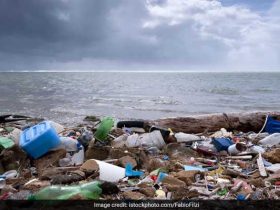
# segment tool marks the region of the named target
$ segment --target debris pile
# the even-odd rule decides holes
[[[126,199],[140,200],[145,199],[166,199],[170,200],[193,199],[250,200],[279,199],[280,193],[280,122],[269,115],[260,133],[235,131],[221,128],[215,132],[206,131],[198,134],[173,131],[172,127],[159,127],[151,122],[141,121],[117,121],[110,117],[100,119],[96,117],[87,117],[82,124],[71,127],[66,127],[55,122],[15,115],[0,116],[0,200],[62,200],[85,199],[109,199],[113,200]]]

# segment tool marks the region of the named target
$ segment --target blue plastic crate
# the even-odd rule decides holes
[[[50,150],[56,147],[60,144],[60,139],[58,135],[55,130],[48,121],[44,121],[23,131],[20,137],[20,147],[29,155],[35,159],[39,158]]]

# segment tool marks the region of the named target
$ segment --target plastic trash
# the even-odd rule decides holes
[[[49,186],[30,196],[28,200],[66,200],[70,199],[75,196],[80,196],[85,199],[97,199],[101,196],[102,190],[100,186],[100,182],[94,181],[92,182],[79,185],[67,186],[61,186],[57,185]]]
[[[161,189],[157,189],[159,190],[156,190],[155,194],[157,199],[166,199],[166,192],[165,192]]]
[[[74,153],[72,157],[71,158],[73,165],[79,165],[83,164],[84,160],[84,156],[85,152],[84,151],[84,147],[82,145],[78,145],[78,152]]]
[[[217,154],[217,150],[214,148],[209,147],[201,145],[199,145],[194,147],[193,147],[197,152],[203,154],[207,156],[216,156]]]
[[[87,147],[88,146],[90,141],[93,139],[93,135],[92,131],[90,131],[86,129],[84,129],[84,131],[81,136],[79,136],[78,140],[86,149]]]
[[[138,133],[145,133],[145,130],[142,128],[132,127],[128,129],[131,131],[129,132],[135,133],[133,132]]]
[[[221,128],[220,131],[215,132],[213,135],[210,136],[216,138],[227,137],[231,137],[232,139],[233,135],[232,137],[232,132],[226,132],[228,131],[224,128]]]
[[[217,180],[217,184],[223,185],[224,184],[230,184],[231,181],[229,179],[221,178],[217,178],[216,182]]]
[[[262,139],[270,135],[268,134],[270,133],[265,133],[267,132],[263,133],[257,133],[259,134],[253,133],[249,134],[248,137],[250,140],[253,140],[257,138]]]
[[[0,177],[0,190],[4,188],[6,186],[6,182],[5,178]]]
[[[127,147],[144,147],[148,148],[156,146],[156,147],[160,149],[164,147],[166,144],[159,130],[155,130],[154,132],[148,133],[140,134],[142,135],[135,134],[128,136],[128,137],[125,144],[126,144]]]
[[[8,135],[8,138],[12,139],[15,144],[18,145],[19,145],[20,137],[22,131],[20,129],[16,128],[14,128],[12,132]]]
[[[234,143],[228,138],[213,138],[213,143],[215,146],[218,152],[219,151],[227,150],[229,146],[230,146]]]
[[[242,194],[238,194],[236,198],[238,201],[242,201],[246,200],[246,196]]]
[[[152,131],[159,130],[161,133],[164,140],[165,138],[165,140],[169,137],[170,133],[170,130],[163,128],[153,126],[151,127],[149,132],[154,132]]]
[[[78,149],[78,142],[77,140],[70,137],[60,137],[61,144],[57,147],[60,148],[62,148],[66,150],[68,152],[76,152]]]
[[[224,188],[220,190],[216,193],[220,196],[223,196],[227,194],[228,192],[229,191],[225,188]]]
[[[6,171],[5,173],[0,176],[5,177],[5,179],[10,179],[15,178],[18,174],[16,170],[9,170],[11,171]]]
[[[270,135],[259,141],[259,144],[264,145],[271,146],[278,145],[280,142],[280,133],[275,133],[271,135]]]
[[[261,189],[257,189],[256,191],[252,193],[251,198],[253,200],[262,200],[263,194],[263,190]]]
[[[255,145],[251,147],[248,149],[249,154],[250,153],[257,154],[261,153],[262,155],[265,151],[265,149],[260,146]]]
[[[267,161],[263,158],[262,157],[263,164],[264,162],[264,167],[268,167],[273,165],[273,164]]]
[[[169,160],[170,159],[169,156],[165,155],[161,158],[164,160]]]
[[[0,149],[6,149],[12,147],[15,143],[14,144],[13,140],[9,139],[10,138],[0,136]]]
[[[55,129],[58,134],[64,131],[64,129],[65,129],[63,125],[60,124],[53,121],[49,121],[49,122],[54,129]]]
[[[137,171],[133,170],[133,168],[132,164],[128,163],[127,162],[125,169],[125,176],[130,177],[140,177],[145,173],[141,171]]]
[[[271,164],[270,166],[266,167],[267,170],[274,173],[278,171],[280,171],[280,163],[275,163],[277,164]]]
[[[104,118],[101,122],[94,135],[96,139],[102,141],[106,140],[106,139],[114,124],[114,120],[110,117],[105,117],[107,118]]]
[[[202,139],[202,138],[196,135],[183,133],[184,132],[180,132],[175,134],[175,138],[177,139],[177,142],[186,142],[201,141]]]
[[[67,142],[66,147],[67,149],[65,150],[69,152],[66,155],[66,157],[59,160],[59,166],[63,167],[77,165],[82,165],[84,161],[84,147],[79,143],[75,140],[71,140],[71,138],[67,138],[69,139],[65,142]],[[76,144],[70,143],[68,142],[68,140],[73,142]],[[72,153],[75,152],[74,154]],[[73,150],[75,151],[72,151]]]
[[[71,157],[72,156],[68,153],[67,153],[65,158],[60,159],[58,163],[60,167],[63,167],[72,166],[73,164]]]
[[[260,153],[259,152],[259,156],[257,160],[257,164],[259,169],[260,174],[262,177],[266,177],[267,175],[264,165],[262,157]]]
[[[90,159],[94,161],[95,161],[99,168],[99,179],[103,181],[113,182],[117,182],[122,179],[126,176],[126,169],[112,164],[106,163],[106,162],[93,159]]]
[[[193,166],[185,165],[184,168],[185,171],[199,171],[204,172],[208,170],[204,168],[203,168],[200,166]]]
[[[48,121],[45,121],[26,129],[21,133],[20,140],[20,147],[29,155],[35,159],[36,159],[47,153],[50,149],[52,149],[56,147],[61,143],[58,135],[53,127],[52,127]]]
[[[273,119],[273,117],[269,116],[268,116],[266,121],[266,125],[265,126],[264,131],[269,133],[270,134],[276,133],[280,133],[280,121],[278,120]]]
[[[159,172],[156,182],[157,183],[163,182],[161,181],[167,176],[169,175],[167,173]]]
[[[128,134],[124,134],[116,138],[112,141],[111,145],[114,147],[120,148],[124,146],[125,142],[127,139],[129,135]]]
[[[150,147],[146,149],[147,153],[151,155],[157,155],[161,153],[161,150],[158,148],[154,146],[152,147]]]
[[[245,151],[247,148],[247,147],[245,143],[235,143],[237,144],[230,145],[228,148],[228,153],[231,155],[236,155],[241,152]]]
[[[0,115],[0,123],[17,122],[15,121],[27,120],[31,118],[26,116],[20,115],[13,115],[9,114],[7,115]]]

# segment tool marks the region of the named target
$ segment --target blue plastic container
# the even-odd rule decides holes
[[[273,119],[273,117],[269,116],[268,115],[266,124],[264,130],[264,131],[269,133],[270,134],[276,133],[280,133],[280,121],[278,120]]]
[[[230,145],[234,144],[229,138],[225,138],[224,137],[220,138],[213,138],[212,141],[218,152],[220,151],[227,150],[229,146],[232,146]]]
[[[20,147],[29,155],[35,159],[39,158],[40,157],[46,153],[51,149],[57,147],[60,143],[60,139],[58,135],[55,130],[48,121],[44,121],[23,131],[20,137]]]

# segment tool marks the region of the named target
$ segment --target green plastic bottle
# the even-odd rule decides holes
[[[102,141],[106,140],[106,139],[114,124],[114,122],[113,118],[109,117],[105,117],[101,122],[94,135],[96,139]]]
[[[87,199],[99,199],[100,196],[102,192],[102,190],[100,187],[100,182],[96,181],[92,181],[94,182],[91,182],[79,185],[67,186],[53,185],[55,186],[49,186],[30,196],[28,200],[67,200],[76,195],[80,195],[82,198]]]

